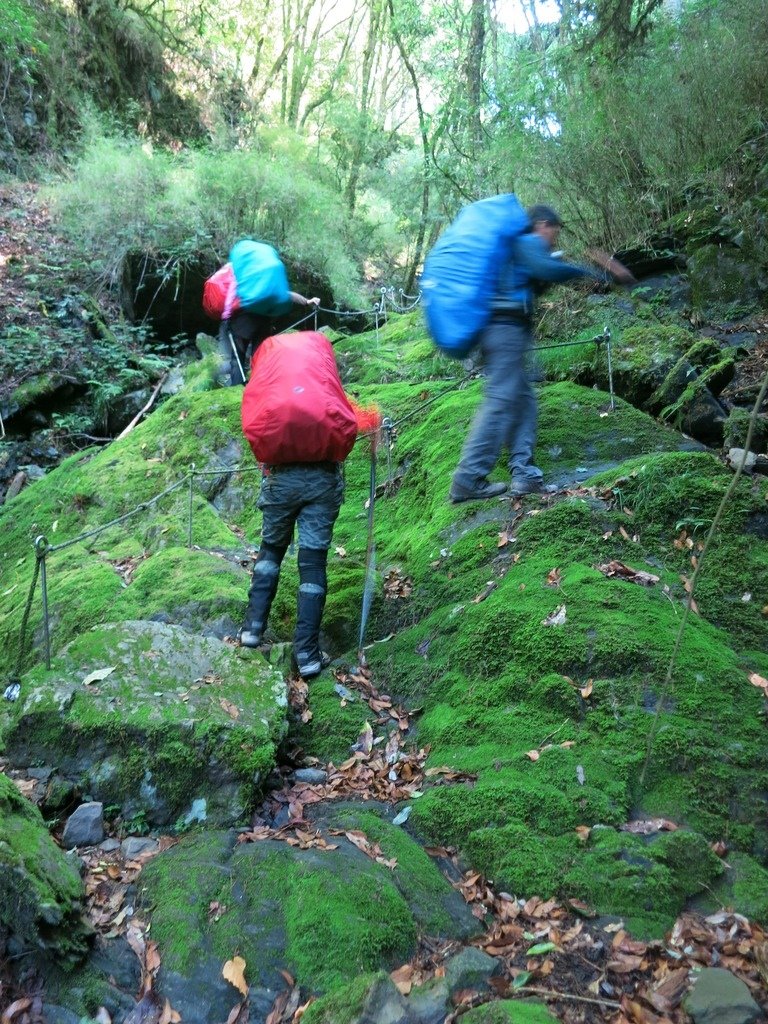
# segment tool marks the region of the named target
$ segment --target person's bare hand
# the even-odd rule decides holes
[[[600,249],[592,249],[587,252],[589,258],[612,276],[618,282],[624,284],[631,284],[636,282],[634,275],[619,261],[605,251]]]
[[[321,301],[319,297],[314,297],[312,298],[306,299],[306,305],[310,305],[319,306]]]

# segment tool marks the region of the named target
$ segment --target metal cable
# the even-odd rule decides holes
[[[52,546],[48,548],[48,553],[53,553],[65,549],[101,533],[113,526],[117,525],[153,505],[164,497],[177,490],[188,483],[188,475],[187,475],[154,497],[140,504],[133,509],[105,524],[71,539]]]

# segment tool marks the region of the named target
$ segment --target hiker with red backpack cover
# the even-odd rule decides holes
[[[293,654],[302,679],[314,678],[331,660],[320,648],[320,629],[327,591],[327,556],[344,493],[342,464],[351,451],[359,432],[376,431],[382,422],[378,410],[358,407],[344,393],[330,342],[321,332],[309,331],[269,337],[259,345],[252,359],[250,378],[244,390],[241,415],[244,434],[263,471],[258,507],[262,510],[262,541],[254,568],[244,624],[240,632],[240,643],[248,648],[261,646],[278,583],[281,564],[297,525],[299,584]]]
[[[316,297],[310,299],[290,290],[285,269],[275,249],[270,245],[250,239],[241,239],[231,250],[228,263],[206,280],[203,290],[203,308],[210,317],[221,319],[219,335],[220,346],[230,365],[230,385],[245,384],[248,351],[255,351],[257,346],[274,331],[274,319],[291,311],[292,305],[307,306],[318,306],[321,300]]]
[[[524,212],[514,196],[510,194],[482,200],[465,208],[428,256],[422,280],[428,327],[439,348],[461,358],[476,343],[482,350],[486,380],[484,400],[474,419],[450,488],[450,499],[454,502],[500,497],[510,491],[513,495],[541,492],[544,476],[533,460],[537,423],[537,399],[524,363],[533,343],[533,317],[535,296],[548,285],[578,278],[629,283],[635,280],[627,268],[604,252],[593,250],[588,255],[603,271],[565,262],[553,253],[563,221],[551,207],[537,204]],[[512,486],[487,480],[505,445],[508,450]],[[480,232],[483,224],[489,236],[485,240]]]

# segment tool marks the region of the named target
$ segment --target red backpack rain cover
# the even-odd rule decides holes
[[[343,461],[349,454],[355,442],[358,427],[357,418],[341,384],[332,347],[326,336],[319,332],[310,331],[269,337],[257,349],[251,363],[251,375],[244,391],[241,413],[243,431],[257,460],[268,465],[302,462]]]
[[[230,314],[240,309],[240,303],[235,294],[236,283],[231,263],[227,263],[206,280],[203,287],[203,297],[202,302],[203,308],[207,315],[213,319],[221,319],[225,311],[227,299],[231,297],[232,303],[230,309]]]

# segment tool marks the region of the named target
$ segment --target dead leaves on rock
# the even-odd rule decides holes
[[[387,859],[384,855],[379,844],[368,839],[364,832],[357,830],[346,830],[330,829],[329,834],[335,836],[345,836],[355,847],[359,849],[374,861],[392,870],[397,866],[397,862],[396,858]]]
[[[617,560],[611,560],[610,562],[594,566],[597,570],[607,577],[614,577],[644,586],[652,586],[659,582],[660,577],[646,571],[635,569]]]

